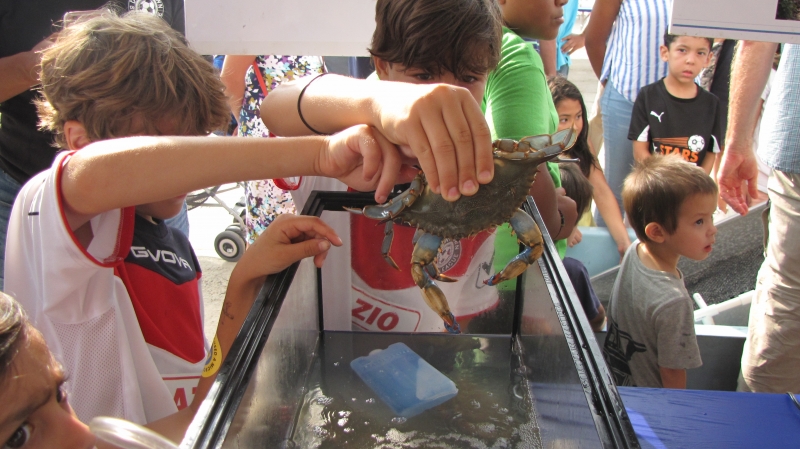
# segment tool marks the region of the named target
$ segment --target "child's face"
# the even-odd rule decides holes
[[[93,448],[95,443],[95,437],[90,433],[89,428],[78,420],[68,403],[64,386],[64,375],[60,366],[53,358],[41,336],[34,331],[21,344],[20,349],[0,387],[0,403],[4,404],[0,409],[0,443],[5,448]]]
[[[474,73],[466,76],[462,79],[458,79],[452,72],[445,72],[440,75],[434,75],[424,69],[414,68],[407,68],[400,64],[395,64],[389,63],[376,57],[374,59],[376,70],[380,79],[387,81],[405,82],[416,84],[436,84],[438,83],[458,86],[467,89],[479,105],[482,102],[487,80],[487,74]]]
[[[689,36],[679,36],[670,44],[669,48],[662,45],[660,48],[661,59],[668,63],[669,69],[668,75],[681,83],[694,83],[694,79],[698,76],[701,70],[707,66],[709,62],[710,50],[709,41],[705,38]]]
[[[583,125],[583,112],[579,101],[567,98],[560,100],[556,106],[557,112],[559,116],[558,131],[570,128],[574,128],[576,133],[578,134],[582,131]]]
[[[705,260],[711,252],[717,230],[713,223],[713,215],[717,206],[717,200],[716,195],[708,194],[696,194],[687,198],[681,206],[679,213],[677,227],[674,233],[666,237],[665,242],[678,254],[694,260]]]
[[[552,40],[557,37],[559,28],[564,21],[563,16],[563,6],[568,0],[499,0],[501,10],[505,24],[520,35],[531,38],[547,40]]]

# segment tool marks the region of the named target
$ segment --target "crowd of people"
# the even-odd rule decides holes
[[[769,174],[766,259],[758,277],[739,384],[740,391],[800,392],[796,371],[800,340],[800,297],[792,234],[800,207],[797,115],[799,55],[793,45],[785,46],[771,89],[767,88],[778,45],[743,41],[737,47],[730,78],[724,79],[726,42],[667,33],[671,0],[596,0],[587,28],[572,35],[578,0],[377,0],[375,30],[369,50],[375,71],[367,80],[327,73],[321,56],[226,55],[220,72],[185,42],[182,1],[167,1],[155,11],[120,12],[139,3],[86,0],[61,0],[54,2],[8,2],[0,12],[0,174],[0,312],[0,399],[0,441],[8,447],[91,447],[97,443],[84,423],[99,415],[125,418],[179,442],[215,377],[265,277],[309,256],[318,267],[330,256],[322,282],[342,293],[324,301],[325,329],[409,332],[465,332],[516,288],[516,280],[474,282],[504,271],[519,247],[508,223],[457,243],[456,258],[424,269],[424,286],[408,275],[387,276],[379,246],[384,232],[357,215],[297,216],[312,190],[374,191],[374,200],[383,204],[397,185],[410,182],[421,168],[431,190],[451,202],[474,194],[495,175],[492,142],[573,130],[576,142],[563,156],[579,162],[543,163],[530,191],[593,329],[608,331],[603,352],[617,385],[686,388],[686,371],[702,363],[694,332],[693,305],[677,266],[680,257],[705,260],[715,244],[714,213],[723,201],[743,215],[757,198],[759,169],[754,151],[761,119],[759,152]],[[217,332],[210,343],[203,334],[202,270],[188,240],[185,195],[206,186],[245,181],[249,246],[230,277]],[[622,264],[607,309],[598,300],[582,262],[565,256],[566,247],[580,243],[580,220],[607,227],[618,248]],[[584,45],[601,88],[593,120],[577,87],[569,81],[569,54]],[[395,259],[410,260],[414,228],[395,225]],[[377,305],[399,311],[394,321],[358,320],[358,312]],[[425,307],[420,289],[439,291],[452,301],[443,307]],[[206,138],[211,132],[228,128],[233,116],[237,137]],[[704,78],[726,97],[708,92],[695,81]],[[627,228],[631,227],[639,240],[631,243]]]

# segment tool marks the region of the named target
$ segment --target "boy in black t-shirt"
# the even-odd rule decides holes
[[[635,101],[628,138],[633,141],[634,158],[640,162],[654,154],[678,154],[685,160],[701,167],[706,173],[710,173],[716,154],[720,151],[721,123],[721,109],[717,97],[699,87],[694,80],[708,62],[713,39],[689,36],[676,36],[665,32],[664,43],[660,48],[661,58],[668,63],[668,73],[666,77],[642,88]]]

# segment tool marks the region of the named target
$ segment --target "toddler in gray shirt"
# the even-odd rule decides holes
[[[673,156],[654,156],[637,165],[625,181],[623,189],[623,203],[628,219],[638,238],[627,250],[616,279],[608,309],[608,334],[602,351],[618,386],[686,388],[686,369],[696,368],[702,364],[694,329],[693,306],[677,264],[681,256],[703,261],[710,253],[716,234],[712,216],[716,209],[718,191],[715,182],[700,168]]]

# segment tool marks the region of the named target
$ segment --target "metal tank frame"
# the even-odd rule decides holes
[[[549,432],[567,435],[576,430],[557,413],[571,414],[570,409],[590,414],[598,439],[597,447],[610,448],[636,448],[640,446],[610,372],[603,359],[601,351],[553,243],[546,230],[532,198],[528,197],[522,208],[533,217],[545,236],[545,252],[537,263],[552,300],[552,312],[559,327],[555,335],[545,337],[526,334],[521,328],[526,282],[524,273],[517,287],[511,341],[514,349],[524,354],[536,352],[546,355],[554,348],[570,355],[556,363],[565,364],[570,377],[574,377],[571,400],[572,405],[564,403],[559,391],[546,386],[543,396],[556,395],[558,404]],[[180,446],[182,449],[221,448],[232,429],[232,424],[243,399],[247,393],[261,354],[274,327],[285,298],[301,262],[297,262],[280,273],[267,277],[207,396],[201,405]],[[375,203],[370,193],[318,192],[312,192],[302,214],[319,216],[324,211],[342,211],[344,206],[356,208]],[[316,269],[316,298],[317,302],[316,335],[312,331],[307,338],[316,339],[316,351],[323,340],[324,328],[322,305],[321,271]],[[307,371],[298,376],[298,383],[303,383],[311,370],[316,353],[312,353],[299,364]],[[533,389],[537,392],[534,380],[528,380]],[[293,410],[295,420],[299,410]]]

